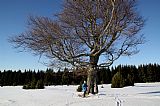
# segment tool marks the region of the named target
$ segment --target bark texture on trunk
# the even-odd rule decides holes
[[[99,56],[95,57],[90,57],[90,63],[91,63],[89,68],[88,71],[87,83],[88,87],[87,91],[88,95],[90,93],[94,94],[98,93],[98,89],[97,78],[97,65],[99,57]]]

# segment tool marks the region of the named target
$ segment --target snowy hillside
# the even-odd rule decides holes
[[[99,94],[97,95],[91,95],[87,98],[82,98],[78,97],[78,93],[76,92],[77,86],[51,86],[44,88],[46,89],[38,90],[23,90],[21,86],[13,87],[0,87],[0,106],[117,106],[117,102],[121,103],[121,106],[159,106],[160,104],[160,83],[138,83],[134,85],[136,86],[131,87],[119,88],[113,88],[109,87],[111,86],[110,84],[106,85],[105,84],[103,89],[99,85]]]

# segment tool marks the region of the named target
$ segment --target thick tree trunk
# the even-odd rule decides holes
[[[87,92],[88,94],[91,93],[93,94],[98,93],[98,89],[97,78],[97,64],[99,57],[99,56],[95,57],[90,57],[90,62],[91,62],[90,66],[88,70],[88,74],[87,83],[88,87]]]

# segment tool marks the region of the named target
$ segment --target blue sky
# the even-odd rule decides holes
[[[121,64],[137,65],[141,64],[156,63],[160,64],[160,20],[159,22],[160,16],[160,0],[139,0],[138,4],[138,8],[137,8],[141,15],[147,20],[143,29],[141,32],[142,33],[143,33],[146,38],[147,42],[143,45],[139,46],[140,52],[137,54],[133,56],[129,57],[121,57],[119,60],[115,61],[114,65]]]
[[[26,27],[27,19],[29,15],[44,16],[52,17],[54,13],[57,13],[61,9],[60,5],[62,2],[62,0],[0,0],[0,70],[9,69],[15,70],[22,69],[22,70],[27,69],[35,69],[35,70],[39,69],[46,70],[44,69],[48,68],[41,63],[45,61],[45,59],[43,58],[39,60],[39,57],[33,55],[33,54],[26,52],[20,52],[19,54],[18,50],[12,48],[11,44],[7,42],[7,40],[9,36],[13,36],[25,31]],[[115,61],[113,65],[124,64],[135,65],[151,63],[156,63],[160,64],[160,34],[159,36],[160,30],[160,0],[139,0],[138,5],[138,10],[142,16],[146,18],[147,19],[146,24],[142,31],[141,32],[145,35],[147,42],[143,45],[139,46],[140,52],[137,54],[133,56],[129,57],[121,57],[119,60]]]

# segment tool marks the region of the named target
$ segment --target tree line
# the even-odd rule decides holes
[[[76,85],[80,84],[85,80],[87,80],[87,69],[85,68],[81,68],[71,69],[65,68],[64,70],[60,70],[56,71],[54,69],[48,68],[47,67],[46,71],[42,71],[38,70],[39,71],[31,70],[23,70],[25,71],[20,70],[16,71],[8,70],[0,71],[0,86],[10,86],[25,85],[32,82],[42,81],[44,85],[48,86],[51,85]],[[113,78],[116,74],[117,73],[121,73],[121,77],[124,79],[123,83],[125,83],[125,80],[128,84],[130,82],[128,81],[135,83],[156,82],[160,82],[160,65],[158,64],[148,64],[146,65],[140,65],[137,67],[133,65],[119,65],[115,67],[107,68],[99,68],[97,73],[98,79],[98,84],[106,84],[113,83],[113,79],[114,80],[118,78]]]

